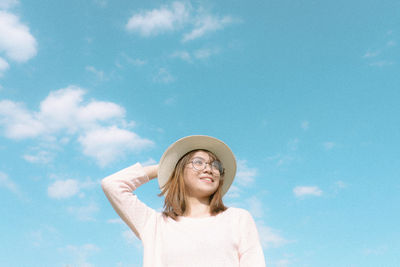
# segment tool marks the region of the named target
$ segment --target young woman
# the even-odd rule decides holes
[[[222,197],[228,190],[233,181],[236,171],[236,161],[232,152],[226,144],[215,138],[207,136],[188,136],[177,141],[165,151],[158,165],[143,167],[138,163],[109,176],[102,180],[102,187],[107,197],[118,214],[142,242],[144,247],[143,267],[265,267],[265,262],[255,223],[250,214],[246,210],[237,208],[227,208],[222,201]],[[131,193],[141,185],[157,177],[162,194],[165,198],[164,211],[160,213],[147,206]]]

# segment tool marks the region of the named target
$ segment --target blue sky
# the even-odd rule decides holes
[[[118,1],[100,0],[42,1],[0,0],[0,214],[0,266],[142,266],[142,249],[140,243],[119,219],[102,193],[99,181],[104,177],[133,163],[154,164],[172,142],[186,135],[205,134],[220,138],[230,145],[238,160],[238,172],[233,186],[224,200],[227,205],[249,209],[256,221],[268,266],[341,266],[384,267],[399,266],[400,236],[400,149],[399,1],[177,1]],[[139,198],[158,211],[163,206],[156,181],[152,181],[138,190]]]

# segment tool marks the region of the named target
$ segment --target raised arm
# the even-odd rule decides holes
[[[149,221],[156,220],[157,213],[138,199],[136,195],[132,193],[134,191],[141,185],[156,177],[157,175],[158,165],[148,166],[143,168],[139,163],[134,164],[103,179],[101,183],[104,192],[110,202],[117,213],[121,218],[132,230],[140,240],[146,225]]]

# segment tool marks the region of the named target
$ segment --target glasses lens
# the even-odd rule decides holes
[[[199,171],[201,171],[205,169],[207,164],[205,160],[201,158],[194,158],[192,161],[193,168]],[[214,174],[222,174],[223,170],[222,163],[218,161],[214,161],[209,164]]]
[[[203,170],[205,166],[205,161],[199,158],[194,158],[196,159],[193,159],[192,163],[194,168],[197,170]]]
[[[214,172],[217,172],[218,174],[222,173],[222,166],[221,162],[217,161],[213,161],[211,164]]]

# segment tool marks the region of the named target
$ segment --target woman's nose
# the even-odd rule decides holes
[[[205,166],[204,171],[209,172],[207,173],[212,173],[212,168],[210,163],[205,163]]]

